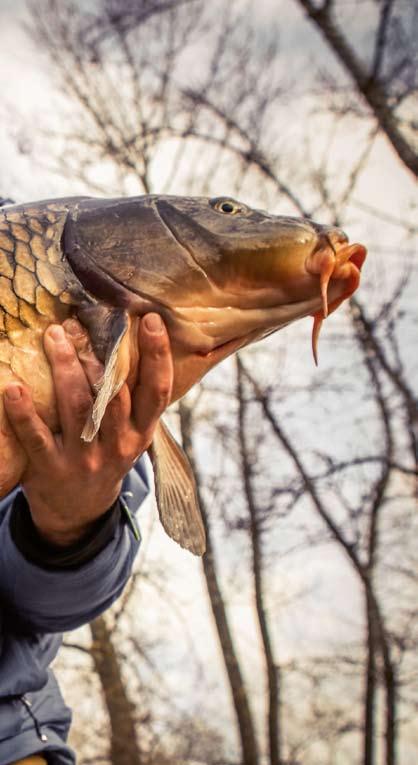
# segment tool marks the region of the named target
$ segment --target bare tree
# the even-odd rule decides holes
[[[418,9],[415,3],[406,4],[395,0],[377,0],[367,5],[372,6],[376,20],[370,33],[368,44],[371,55],[362,55],[354,38],[344,31],[344,4],[336,0],[325,0],[319,4],[310,0],[297,0],[353,81],[355,94],[361,97],[373,114],[380,128],[387,137],[401,161],[414,175],[418,178],[418,155],[417,151],[418,127],[413,111],[411,116],[410,109],[416,101],[418,92],[416,39],[418,32]],[[363,11],[362,6],[358,3],[358,11]]]
[[[101,682],[106,706],[109,714],[111,735],[110,744],[110,759],[113,765],[141,765],[144,761],[136,738],[135,719],[134,707],[127,695],[126,687],[123,681],[118,659],[110,634],[105,616],[100,616],[91,623],[91,630],[93,642],[91,652],[95,668]]]
[[[281,672],[275,656],[265,601],[265,590],[262,536],[261,518],[253,482],[253,470],[254,456],[250,449],[246,421],[246,403],[244,391],[244,374],[241,360],[237,356],[237,380],[236,393],[238,404],[238,433],[241,469],[241,473],[250,526],[250,535],[252,551],[252,575],[254,583],[256,611],[263,647],[263,654],[265,659],[268,690],[267,738],[269,745],[270,765],[280,765],[284,762],[282,753],[283,749],[281,715]]]
[[[242,756],[243,765],[257,765],[259,757],[255,726],[241,667],[237,654],[218,575],[215,554],[213,547],[210,517],[202,492],[198,489],[199,503],[205,527],[207,548],[202,563],[209,598],[227,674],[238,725]],[[193,429],[193,418],[192,409],[183,400],[179,404],[179,416],[183,447],[197,479],[198,488],[201,484],[200,473],[195,456],[192,433]]]
[[[387,596],[385,557],[396,582],[409,582],[404,595],[417,587],[411,573],[415,557],[407,543],[414,527],[412,509],[416,503],[417,467],[417,400],[396,329],[408,281],[408,274],[374,310],[365,300],[354,299],[346,327],[337,336],[338,344],[357,356],[358,375],[347,375],[343,359],[319,378],[331,401],[339,401],[335,416],[317,448],[309,447],[289,416],[300,409],[300,398],[307,395],[322,412],[323,402],[312,379],[278,394],[259,377],[250,353],[241,357],[232,409],[237,415],[237,426],[228,445],[235,455],[244,491],[238,496],[240,524],[226,520],[228,537],[246,533],[262,644],[269,712],[265,735],[259,735],[248,695],[246,678],[228,615],[211,517],[202,492],[201,501],[207,529],[208,551],[203,567],[237,721],[243,763],[255,765],[268,749],[271,765],[289,765],[308,752],[307,740],[328,735],[331,749],[347,736],[355,733],[359,764],[375,765],[380,726],[380,698],[384,698],[385,765],[399,764],[398,746],[408,687],[406,679],[416,641],[414,635],[404,638],[413,623],[413,609],[399,595],[399,603]],[[370,3],[376,13],[372,61],[365,61],[356,50],[356,39],[341,31],[344,17],[339,2],[326,2],[319,6],[299,0],[353,78],[348,103],[330,106],[361,116],[369,126],[367,137],[355,156],[338,193],[334,191],[332,172],[305,157],[306,174],[301,180],[296,163],[283,158],[276,128],[290,97],[278,68],[277,28],[262,46],[241,3],[217,4],[215,11],[198,1],[141,3],[99,2],[94,14],[85,14],[76,5],[36,2],[36,36],[49,55],[54,73],[69,104],[66,134],[58,136],[57,170],[99,192],[153,192],[156,166],[163,160],[166,190],[207,193],[221,182],[265,200],[272,194],[292,213],[309,217],[318,210],[330,222],[344,224],[358,179],[365,170],[377,131],[384,131],[403,164],[416,174],[415,126],[408,116],[416,89],[411,30],[416,18],[412,6],[404,13],[396,2]],[[362,685],[361,711],[355,715],[335,702],[327,708],[314,704],[319,678],[305,663],[304,674],[311,682],[309,732],[296,725],[289,736],[291,714],[300,720],[297,707],[284,695],[281,671],[276,661],[277,645],[269,627],[263,595],[267,587],[266,538],[276,551],[281,549],[280,536],[288,534],[287,517],[302,506],[311,519],[301,527],[299,545],[306,549],[326,540],[341,551],[363,593],[364,629],[354,650],[356,683]],[[372,435],[366,448],[336,455],[333,440],[349,386],[357,384]],[[282,478],[273,480],[266,457],[249,447],[250,424],[254,412],[269,436],[266,442],[283,457]],[[197,417],[186,401],[179,409],[184,444],[203,487],[208,477],[196,456]],[[201,66],[192,81],[184,74],[188,56],[204,33],[206,46]],[[268,513],[272,520],[268,535],[260,533],[261,475],[270,486]],[[321,663],[321,683],[330,678],[337,665],[312,657],[312,664]],[[328,78],[325,87],[326,103],[339,85]],[[303,413],[310,432],[316,425],[305,408]],[[402,571],[402,553],[392,553],[402,543],[406,562]],[[411,236],[411,223],[401,227]],[[110,171],[103,183],[103,165]],[[324,91],[323,79],[316,83]]]

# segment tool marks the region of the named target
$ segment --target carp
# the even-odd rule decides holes
[[[43,334],[47,326],[75,316],[88,331],[94,352],[104,365],[103,377],[95,393],[94,405],[80,437],[88,441],[94,439],[108,403],[126,381],[133,386],[138,363],[137,334],[139,317],[150,311],[160,314],[170,335],[174,369],[173,402],[183,396],[208,370],[234,352],[309,314],[314,317],[312,341],[315,360],[321,322],[357,289],[366,252],[361,244],[350,244],[345,233],[336,227],[319,225],[308,219],[270,215],[228,197],[207,198],[150,195],[111,199],[72,197],[0,208],[0,395],[10,381],[21,381],[31,388],[36,409],[53,431],[59,428],[51,372],[43,348]],[[150,452],[154,470],[157,504],[162,525],[172,538],[195,554],[204,554],[205,536],[193,476],[186,457],[164,423],[160,420]],[[2,400],[0,404],[0,497],[17,485],[25,469],[25,454],[7,424]]]

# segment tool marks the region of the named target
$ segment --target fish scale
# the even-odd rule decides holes
[[[67,288],[68,279],[66,269],[62,267],[62,255],[59,243],[59,232],[64,224],[67,211],[62,205],[50,204],[42,213],[32,206],[19,213],[0,210],[0,303],[2,310],[2,320],[5,313],[19,319],[23,327],[34,329],[38,328],[41,333],[51,321],[63,321],[69,313],[69,309],[64,307],[72,304],[72,300]],[[16,332],[18,328],[15,323],[10,325],[11,332]],[[1,327],[2,331],[7,331],[3,319]],[[36,314],[30,311],[29,306],[34,306]],[[9,338],[13,344],[13,334]],[[48,320],[46,324],[42,317]]]

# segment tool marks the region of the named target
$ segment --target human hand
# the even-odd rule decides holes
[[[91,350],[85,330],[74,320],[67,321],[67,332],[57,324],[46,329],[44,340],[45,351],[51,365],[61,429],[60,434],[53,434],[36,412],[29,389],[21,383],[11,383],[5,390],[4,403],[10,423],[28,458],[28,464],[22,482],[35,526],[47,541],[60,546],[70,545],[84,536],[96,519],[110,508],[119,494],[122,480],[137,459],[150,445],[158,420],[170,401],[173,371],[168,334],[158,314],[149,314],[141,320],[139,329],[140,361],[137,385],[131,394],[126,384],[108,405],[98,434],[90,444],[82,441],[80,436],[93,400],[91,385],[101,377],[102,366]]]

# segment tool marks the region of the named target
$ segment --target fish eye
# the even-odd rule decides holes
[[[234,211],[234,207],[231,203],[225,202],[220,205],[220,210],[225,213],[231,213]]]
[[[222,199],[216,198],[209,201],[213,208],[219,212],[226,214],[235,214],[243,211],[242,206],[238,205],[234,200],[226,199]]]

